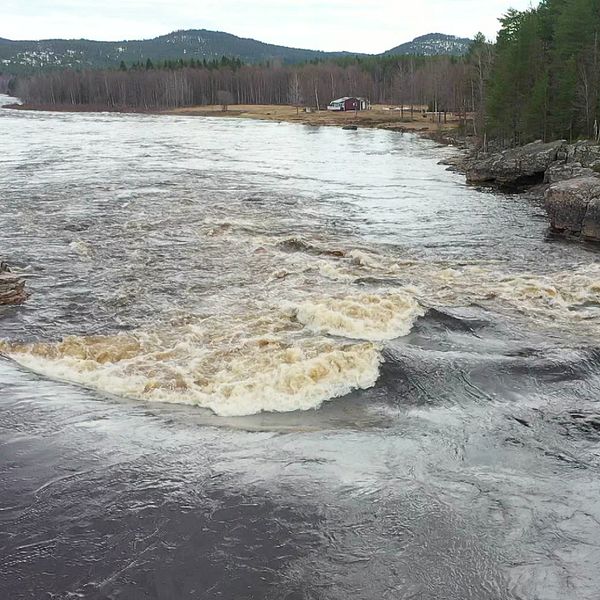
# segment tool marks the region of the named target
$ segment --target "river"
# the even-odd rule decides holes
[[[543,206],[524,197],[465,186],[464,178],[437,163],[456,151],[413,136],[374,130],[355,131],[223,118],[1,111],[0,116],[0,256],[26,278],[31,297],[23,307],[0,308],[0,597],[10,599],[312,599],[535,600],[596,599],[600,585],[600,256],[595,248],[549,238]]]

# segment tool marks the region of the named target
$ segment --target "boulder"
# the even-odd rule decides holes
[[[486,155],[481,155],[471,160],[467,170],[467,181],[471,183],[481,183],[488,182],[503,185],[523,185],[542,182],[546,171],[557,159],[558,155],[564,156],[567,152],[565,140],[560,140],[555,142],[545,143],[538,141],[519,147],[510,149],[503,152]]]
[[[579,236],[584,239],[595,241],[600,241],[600,178],[589,176],[561,181],[550,186],[545,195],[545,205],[551,224],[551,228],[555,231],[569,235]]]
[[[447,157],[439,161],[438,164],[446,166],[448,171],[462,172],[466,172],[470,159],[465,153],[461,153],[456,155]]]
[[[552,230],[585,240],[600,241],[600,144],[588,141],[580,141],[570,144],[563,140],[548,143],[538,141],[519,147],[501,151],[468,156],[463,162],[468,183],[486,183],[520,190],[527,188],[534,198],[539,198],[540,191],[545,190],[545,203]]]
[[[579,142],[573,145],[572,160],[580,163],[583,167],[590,168],[600,167],[600,146],[593,142]]]
[[[592,177],[596,175],[595,171],[589,168],[583,167],[581,163],[577,162],[555,162],[549,166],[545,173],[544,182],[551,184],[570,179],[581,177]]]
[[[25,289],[25,282],[15,274],[11,273],[6,263],[0,261],[0,305],[21,304],[27,299],[28,295]]]
[[[586,214],[584,218],[582,229],[582,236],[586,239],[593,241],[600,241],[600,196],[591,200],[588,205]]]

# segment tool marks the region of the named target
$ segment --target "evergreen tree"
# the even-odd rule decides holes
[[[492,132],[499,137],[516,143],[537,139],[588,137],[594,135],[600,115],[600,0],[543,0],[537,8],[522,12],[511,10],[505,16],[497,39],[495,65],[490,79],[487,103],[487,122]]]

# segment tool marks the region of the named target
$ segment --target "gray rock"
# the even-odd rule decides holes
[[[582,232],[582,236],[586,239],[596,241],[600,241],[600,198],[594,198],[589,202],[586,214],[583,221]]]
[[[0,274],[0,305],[17,304],[21,304],[26,300],[28,296],[24,288],[24,281],[13,274],[6,272]]]
[[[465,153],[461,153],[454,156],[447,157],[439,162],[438,164],[446,166],[448,171],[465,172],[467,168],[469,161],[469,157],[464,154]]]
[[[584,167],[591,168],[600,165],[600,146],[591,142],[580,142],[574,145],[572,160],[580,163]]]
[[[28,295],[25,289],[25,282],[15,274],[12,274],[6,262],[0,261],[0,305],[19,304],[23,303],[28,297]]]
[[[537,141],[524,146],[489,155],[481,155],[472,159],[467,171],[467,181],[471,183],[491,182],[502,185],[517,185],[531,183],[538,179],[540,183],[547,169],[556,161],[559,153],[563,156],[567,152],[565,140],[561,140],[549,143],[544,143]]]
[[[561,162],[555,162],[549,166],[545,173],[544,182],[551,184],[578,177],[593,177],[596,173],[591,169],[582,167],[581,163],[573,162],[569,163]]]
[[[557,152],[556,159],[558,161],[567,161],[567,160],[569,156],[568,152],[566,149],[562,149]]]
[[[551,224],[551,228],[555,231],[569,235],[575,235],[593,241],[600,241],[600,178],[596,177],[576,177],[578,178],[561,181],[550,186],[545,195],[545,205]]]

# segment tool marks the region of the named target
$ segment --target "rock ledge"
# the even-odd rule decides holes
[[[549,143],[537,142],[495,153],[479,153],[468,158],[463,162],[467,181],[474,184],[488,184],[516,188],[531,188],[535,194],[544,192],[545,203],[552,231],[585,240],[600,242],[600,145],[589,142],[568,144],[564,139]]]
[[[550,219],[550,226],[553,231],[567,235],[580,237],[585,240],[600,241],[600,178],[592,176],[587,176],[567,180],[551,185],[546,192],[545,197],[546,210]]]

